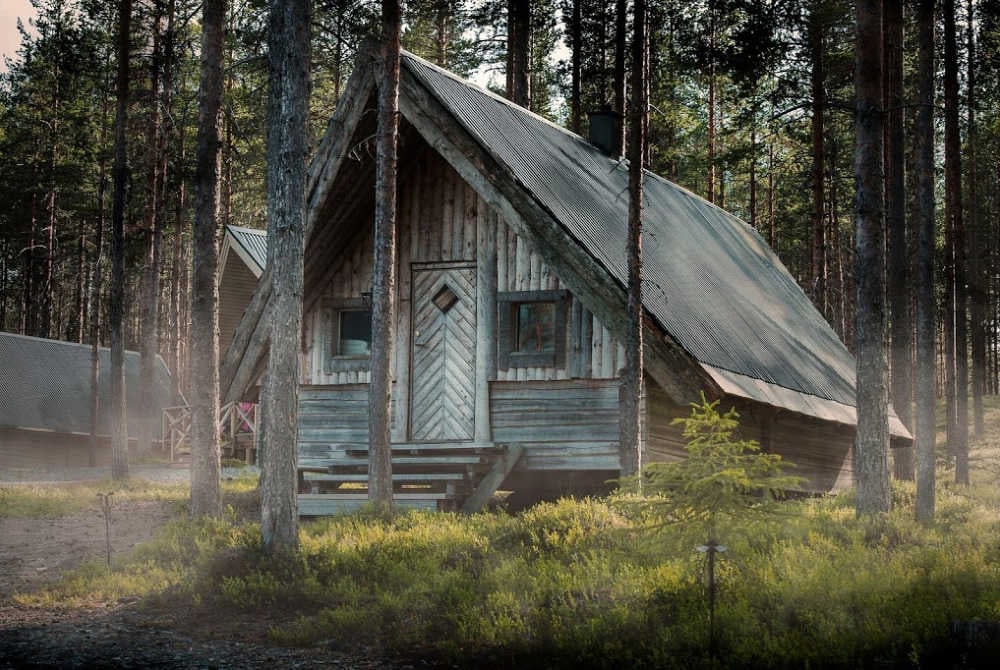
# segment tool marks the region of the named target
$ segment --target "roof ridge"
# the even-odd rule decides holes
[[[577,139],[597,153],[607,158],[612,158],[590,143],[587,138],[577,133],[490,90],[458,75],[408,51],[402,49],[402,55],[419,64],[427,67],[465,86],[476,90],[505,105],[513,108],[520,113],[526,114],[572,138]]]
[[[267,230],[265,229],[252,228],[244,226],[240,226],[233,224],[226,224],[226,228],[230,230],[249,233],[257,235],[267,237]]]
[[[21,334],[8,331],[0,331],[0,338],[6,337],[51,344],[55,344],[90,350],[92,349],[92,344],[87,344],[63,340]],[[124,354],[129,355],[141,356],[141,352],[133,349],[125,349]],[[110,351],[110,347],[98,345],[98,351]],[[156,356],[166,367],[166,363],[161,354],[157,352]]]

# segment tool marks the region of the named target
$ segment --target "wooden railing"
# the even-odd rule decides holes
[[[242,452],[244,460],[248,463],[254,462],[257,448],[258,418],[258,405],[250,403],[230,402],[221,407],[218,427],[220,442],[224,454],[233,457]],[[162,418],[162,434],[168,445],[171,463],[184,454],[190,452],[191,411],[189,405],[164,408]]]

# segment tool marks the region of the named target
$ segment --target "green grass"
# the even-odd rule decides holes
[[[138,480],[121,483],[106,480],[99,482],[60,485],[44,484],[19,484],[0,488],[0,517],[39,518],[64,516],[80,512],[99,505],[98,493],[113,493],[112,499],[117,502],[143,500],[181,501],[187,497],[188,484],[161,484]]]
[[[730,548],[718,563],[718,661],[709,659],[704,557],[693,548],[706,539],[678,527],[662,527],[622,499],[563,501],[540,505],[516,516],[496,512],[471,515],[403,513],[389,520],[367,512],[302,524],[298,553],[276,560],[261,554],[258,525],[231,511],[224,520],[191,522],[180,518],[109,571],[94,563],[43,592],[20,598],[23,603],[54,604],[96,598],[143,597],[148,603],[235,616],[268,617],[272,642],[365,648],[465,665],[548,667],[933,667],[963,663],[972,668],[997,648],[969,652],[951,633],[952,622],[1000,619],[1000,482],[994,469],[977,466],[972,488],[955,487],[946,468],[940,471],[936,522],[926,526],[913,522],[913,484],[893,483],[894,511],[877,527],[855,518],[852,495],[784,502],[777,517],[752,520],[718,539]],[[1000,447],[1000,430],[991,423],[987,436],[973,448],[972,463],[993,464]],[[252,510],[252,483],[244,482],[234,498]]]

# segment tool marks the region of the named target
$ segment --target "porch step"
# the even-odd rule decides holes
[[[487,460],[481,455],[472,454],[464,455],[399,455],[393,454],[391,461],[393,465],[407,466],[436,465],[470,466],[484,464]],[[327,458],[304,458],[300,460],[299,470],[324,471],[333,471],[340,468],[349,467],[368,467],[368,455],[360,456],[344,455]]]
[[[467,478],[466,473],[459,473],[393,473],[392,482],[424,483],[422,482],[462,481]],[[368,483],[368,473],[359,473],[303,472],[303,479],[307,482],[329,482],[334,483],[353,482]]]
[[[493,443],[448,443],[398,443],[392,445],[394,501],[401,508],[449,510],[464,509],[471,511],[481,508],[485,498],[489,497],[517,461],[522,451],[519,446],[510,447]],[[368,501],[367,493],[369,460],[367,444],[349,443],[345,444],[310,445],[300,448],[300,516],[313,516],[357,509]]]
[[[367,492],[352,492],[333,494],[314,494],[300,493],[298,497],[299,515],[304,517],[321,516],[355,511],[368,504],[369,500]],[[449,500],[449,494],[441,493],[395,493],[393,497],[394,505],[399,508],[408,509],[439,510],[442,502]]]

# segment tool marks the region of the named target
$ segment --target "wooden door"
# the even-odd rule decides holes
[[[410,428],[411,440],[472,440],[474,427],[476,336],[476,271],[474,265],[436,265],[427,267],[414,266],[412,276],[412,350]]]

